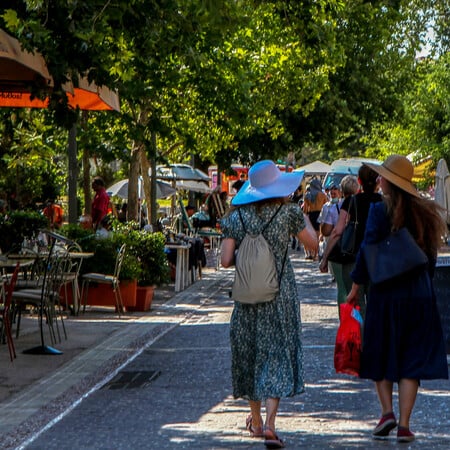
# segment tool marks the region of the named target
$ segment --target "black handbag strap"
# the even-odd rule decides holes
[[[356,227],[358,224],[358,218],[357,203],[356,199],[354,195],[351,196],[348,212],[348,219],[346,225],[352,220],[350,220],[351,218],[350,213],[352,206],[354,206],[355,212],[355,218],[354,222]]]

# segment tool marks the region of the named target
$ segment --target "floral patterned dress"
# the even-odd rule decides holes
[[[264,232],[264,236],[271,247],[275,256],[279,277],[284,263],[283,273],[281,277],[280,291],[274,301],[255,305],[242,304],[235,302],[230,325],[230,335],[232,358],[233,397],[257,401],[273,398],[288,397],[304,392],[303,352],[302,348],[300,306],[293,268],[286,252],[292,235],[297,233],[305,228],[303,213],[298,205],[290,203],[282,207]],[[279,203],[269,202],[262,206],[247,205],[240,207],[246,230],[253,234],[258,234],[279,208]],[[235,210],[221,220],[222,237],[235,239],[237,248],[246,235],[237,210]]]

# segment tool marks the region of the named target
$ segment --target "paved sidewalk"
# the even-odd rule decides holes
[[[230,360],[228,325],[233,304],[228,297],[233,270],[206,271],[203,279],[183,292],[157,304],[151,314],[118,324],[117,329],[106,332],[104,337],[34,385],[0,404],[0,427],[4,438],[0,448],[60,449],[186,449],[239,449],[264,448],[262,441],[249,438],[244,426],[247,409],[246,402],[231,397]],[[304,261],[301,253],[292,253],[292,259],[296,271],[301,301],[305,351],[306,393],[297,397],[282,400],[277,427],[288,448],[332,449],[373,448],[450,448],[450,381],[423,382],[412,421],[418,439],[413,444],[397,444],[393,438],[383,442],[370,440],[370,431],[375,425],[379,414],[378,405],[371,382],[333,373],[334,339],[338,323],[335,286],[329,274],[319,274],[316,263]],[[125,372],[154,373],[152,380],[142,385],[107,384]],[[40,430],[53,420],[52,425],[41,434]],[[19,448],[21,441],[28,445]]]

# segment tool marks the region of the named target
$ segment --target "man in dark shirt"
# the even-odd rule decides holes
[[[237,193],[241,189],[245,182],[245,176],[246,176],[244,172],[241,172],[239,180],[235,181],[232,185],[232,187],[236,192]]]

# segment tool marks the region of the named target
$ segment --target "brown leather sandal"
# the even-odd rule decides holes
[[[264,431],[264,435],[265,439],[264,445],[269,449],[278,449],[283,448],[285,447],[284,443],[273,430],[267,427],[266,427]]]
[[[249,432],[251,436],[252,437],[256,438],[260,438],[265,436],[264,432],[263,427],[253,427],[252,422],[252,416],[253,415],[249,414],[246,419],[246,428]]]

